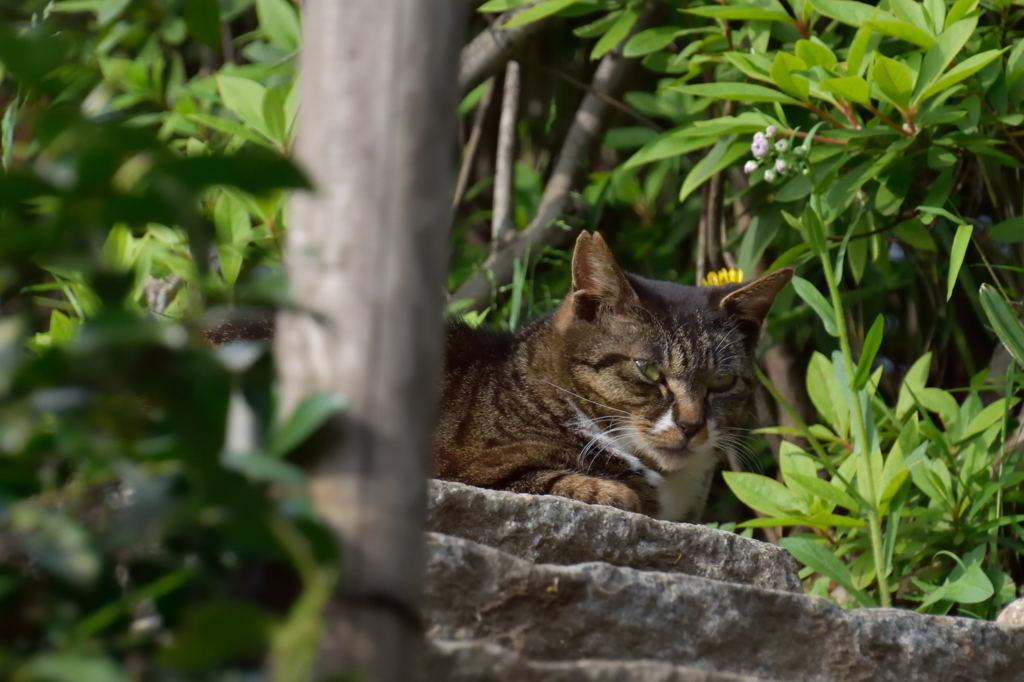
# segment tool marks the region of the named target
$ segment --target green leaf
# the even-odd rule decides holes
[[[130,229],[125,224],[114,225],[110,230],[102,248],[103,260],[105,264],[115,270],[124,272],[130,269],[134,262],[136,254],[136,247],[135,240]]]
[[[749,151],[749,146],[746,142],[740,141],[729,144],[730,137],[719,141],[690,171],[685,178],[679,192],[678,200],[681,204],[692,192],[698,188],[714,174],[733,164]]]
[[[914,396],[920,393],[924,387],[927,380],[930,367],[932,354],[928,352],[915,361],[907,372],[900,387],[896,409],[897,419],[902,420],[915,405]]]
[[[217,52],[221,51],[221,25],[219,3],[206,0],[185,0],[183,10],[184,19],[192,36]]]
[[[971,56],[951,69],[938,79],[921,93],[918,99],[922,101],[936,94],[944,91],[979,71],[997,58],[1008,48],[997,50],[990,50]]]
[[[851,574],[843,563],[819,543],[806,538],[792,537],[788,537],[780,539],[779,544],[801,563],[827,578],[837,583],[843,587],[862,604],[867,604],[867,599],[863,593],[854,586]]]
[[[489,0],[477,8],[477,11],[482,13],[493,12],[501,12],[535,1],[533,0]]]
[[[825,501],[833,506],[840,506],[855,514],[860,512],[860,506],[853,497],[833,484],[814,476],[809,476],[805,474],[793,473],[789,477],[793,486],[799,487],[815,497]]]
[[[787,104],[799,104],[798,100],[776,90],[755,84],[732,82],[711,83],[688,85],[675,85],[670,89],[697,96],[748,102],[777,102]]]
[[[935,251],[937,248],[931,232],[918,219],[912,218],[900,223],[893,228],[893,236],[916,249],[921,249],[924,251]]]
[[[965,224],[958,225],[954,238],[950,254],[950,259],[949,268],[947,276],[947,302],[950,299],[958,276],[968,247],[973,230],[972,226]]]
[[[892,16],[883,10],[868,4],[846,0],[811,0],[811,4],[818,12],[848,25],[859,27],[873,18],[892,18]]]
[[[874,32],[869,28],[861,25],[856,32],[848,52],[847,63],[847,70],[850,75],[859,76],[863,76],[869,62],[865,58],[872,43]]]
[[[241,474],[253,481],[292,486],[302,486],[308,482],[302,469],[289,462],[261,452],[242,452],[240,453],[228,453],[222,457],[222,462],[225,467]]]
[[[224,75],[217,75],[216,81],[225,105],[230,110],[240,117],[242,122],[272,139],[267,129],[262,112],[265,89],[262,85],[250,79]]]
[[[647,163],[674,157],[699,149],[710,146],[717,141],[718,135],[694,137],[692,129],[670,130],[646,144],[623,164],[624,169],[631,169]]]
[[[935,38],[929,32],[910,23],[899,19],[873,19],[864,23],[865,27],[886,35],[898,38],[926,49],[935,44]]]
[[[81,588],[88,587],[96,580],[101,570],[101,559],[89,533],[78,521],[62,511],[46,509],[33,501],[21,500],[7,506],[5,524],[8,532],[22,539],[24,557],[34,565],[62,581]]]
[[[822,43],[816,40],[801,39],[796,42],[795,49],[796,57],[802,60],[809,66],[819,66],[827,70],[832,69],[837,63],[837,59],[829,47]]]
[[[270,43],[288,53],[296,51],[300,43],[300,25],[296,8],[287,0],[256,0],[255,4],[260,28]]]
[[[737,525],[741,528],[750,528],[796,526],[805,526],[823,529],[827,529],[835,526],[865,528],[866,524],[858,518],[828,513],[819,513],[810,515],[779,517],[759,518],[748,520]]]
[[[269,452],[275,456],[282,457],[291,452],[307,439],[330,417],[337,414],[347,406],[348,400],[332,393],[319,392],[304,398],[285,422],[273,429],[270,438]]]
[[[859,76],[848,76],[839,78],[829,78],[821,80],[818,85],[823,90],[839,96],[848,101],[863,105],[870,105],[870,92],[868,84],[864,79]]]
[[[254,143],[269,148],[273,146],[270,140],[265,136],[258,134],[244,125],[234,120],[206,114],[195,113],[186,115],[186,120],[237,137],[242,140]]]
[[[726,483],[736,496],[745,504],[755,510],[768,515],[782,517],[789,516],[794,512],[803,514],[807,511],[804,502],[796,494],[774,479],[758,474],[743,472],[730,472],[722,473]]]
[[[889,57],[877,56],[872,69],[872,81],[880,90],[885,97],[901,110],[906,110],[909,106],[911,93],[913,89],[914,77],[913,71],[906,65]]]
[[[772,63],[765,55],[749,54],[737,52],[727,52],[723,55],[729,62],[745,75],[755,80],[759,80],[773,84],[770,72]]]
[[[235,283],[241,269],[244,251],[251,239],[252,231],[249,214],[244,204],[228,193],[222,193],[214,207],[214,222],[217,238],[217,248],[221,274],[229,286]]]
[[[934,34],[939,34],[943,29],[945,25],[946,11],[944,0],[924,0],[923,8],[927,23]]]
[[[709,5],[696,8],[681,10],[686,13],[704,17],[725,20],[770,21],[793,23],[793,18],[784,11],[751,6],[721,6]]]
[[[975,10],[979,3],[979,0],[956,0],[947,14],[944,25],[948,28],[968,15]]]
[[[262,103],[262,116],[265,122],[269,137],[283,149],[287,146],[288,138],[288,130],[286,108],[287,89],[278,85],[277,87],[268,87],[265,91]]]
[[[838,337],[838,332],[835,321],[835,314],[831,305],[815,286],[803,278],[795,275],[792,279],[792,284],[796,292],[814,311],[821,321],[827,333],[834,337]]]
[[[594,60],[599,58],[619,45],[626,37],[635,24],[639,17],[639,13],[631,9],[627,9],[621,13],[617,19],[595,44],[589,57]]]
[[[268,611],[250,602],[236,601],[216,601],[193,606],[185,612],[183,626],[167,649],[163,651],[162,658],[164,663],[195,671],[207,670],[222,662],[245,656],[257,654],[265,650],[269,640],[274,618]]]
[[[860,357],[852,384],[852,388],[857,391],[864,387],[869,379],[873,362],[882,341],[884,326],[884,317],[878,314],[865,337]]]
[[[928,410],[937,414],[941,417],[945,425],[949,426],[954,423],[959,414],[959,405],[954,397],[948,392],[940,388],[926,387],[920,390],[916,395],[917,399],[921,406]]]
[[[1019,317],[997,290],[987,284],[983,284],[980,289],[979,298],[983,309],[996,335],[1017,362],[1018,366],[1024,366],[1024,328]]]
[[[808,99],[809,85],[807,78],[793,74],[792,71],[807,70],[807,65],[803,60],[782,51],[776,53],[770,72],[773,81],[779,88],[801,100]]]
[[[936,42],[926,53],[922,63],[914,90],[914,100],[915,106],[922,100],[921,94],[934,83],[962,49],[972,34],[977,24],[977,16],[957,22],[941,34]]]
[[[545,0],[523,11],[510,19],[502,28],[510,28],[525,25],[545,18],[563,10],[582,0]]]
[[[819,352],[814,351],[808,364],[805,380],[808,394],[815,408],[829,426],[841,437],[845,437],[849,428],[849,405],[838,397],[844,394],[837,382],[835,372],[830,360]]]
[[[632,36],[623,47],[623,56],[631,58],[643,56],[662,49],[669,45],[679,36],[687,31],[674,26],[660,26],[641,31]]]
[[[48,331],[52,343],[56,345],[61,345],[70,342],[74,337],[78,329],[78,325],[74,320],[58,310],[55,309],[51,311]]]
[[[129,678],[121,670],[119,665],[112,660],[103,656],[78,653],[46,653],[34,656],[14,674],[14,679],[38,682],[128,682]]]
[[[988,228],[987,233],[990,238],[996,241],[1011,243],[1024,241],[1024,216],[1013,217]]]
[[[961,436],[961,440],[966,440],[975,436],[983,432],[988,428],[1006,418],[1012,405],[1011,400],[1005,397],[997,400],[983,408],[980,412],[971,419]]]
[[[940,600],[945,600],[967,604],[979,603],[991,597],[994,592],[994,588],[991,582],[980,566],[980,561],[969,564],[955,580],[952,573],[942,585],[929,593],[921,605],[922,609]]]
[[[612,11],[589,23],[573,29],[573,34],[582,38],[598,38],[608,30],[622,14],[621,10],[619,11]]]

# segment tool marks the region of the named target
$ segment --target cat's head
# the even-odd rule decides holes
[[[754,382],[753,355],[762,323],[777,294],[791,280],[793,269],[777,270],[748,283],[703,287],[692,287],[626,274],[617,264],[601,235],[582,233],[576,243],[572,265],[572,289],[555,314],[553,322],[562,364],[562,375],[575,397],[565,394],[577,413],[577,428],[638,457],[665,474],[681,468],[693,453],[723,446],[735,437],[735,429],[751,423]]]

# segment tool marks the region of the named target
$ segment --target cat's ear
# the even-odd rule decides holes
[[[581,316],[587,319],[592,318],[600,304],[616,309],[622,309],[639,301],[623,270],[619,267],[603,237],[598,233],[581,232],[576,242],[572,260],[572,296],[574,303],[574,307]]]
[[[721,298],[719,303],[720,307],[733,314],[743,322],[754,325],[759,329],[779,292],[790,282],[794,273],[794,268],[783,268],[767,274],[749,283],[740,285],[731,285],[732,290],[727,293]]]

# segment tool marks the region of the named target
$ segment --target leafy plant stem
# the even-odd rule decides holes
[[[848,145],[848,141],[831,138],[813,134],[812,139],[817,142],[838,145]],[[801,131],[782,131],[779,135],[786,136],[804,138],[808,137],[808,133]]]
[[[912,138],[912,134],[886,116],[873,106],[869,104],[864,105],[870,113],[880,120],[886,125],[895,130],[905,137]]]
[[[778,391],[770,379],[756,363],[754,369],[756,375],[762,385],[769,393],[776,402],[780,406],[788,413],[802,433],[801,436],[806,439],[815,452],[826,471],[835,479],[841,481],[846,488],[850,488],[849,482],[835,467],[830,460],[820,441],[811,431],[807,424],[795,409]],[[859,494],[854,490],[850,492],[855,498],[859,498]]]
[[[859,130],[863,128],[860,122],[856,117],[850,105],[837,98],[836,105],[846,118],[854,129]]]
[[[875,575],[879,590],[879,600],[882,607],[891,606],[890,596],[884,564],[881,528],[873,469],[869,461],[864,468],[867,479],[867,487],[871,492],[870,497],[867,501],[867,524],[869,529]],[[820,249],[819,254],[831,300],[847,377],[854,377],[856,368],[853,360],[842,302],[835,273],[827,249]],[[858,455],[866,459],[870,457],[869,443],[860,401],[854,392],[851,402],[853,425],[856,430]]]
[[[806,101],[802,103],[806,108],[826,121],[835,128],[840,129],[846,128],[840,122],[816,105],[809,101]]]

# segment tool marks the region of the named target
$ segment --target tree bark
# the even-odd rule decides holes
[[[287,414],[305,396],[316,391],[337,392],[350,399],[350,406],[317,438],[310,485],[317,508],[336,536],[342,555],[341,591],[333,601],[324,628],[317,679],[350,672],[381,682],[411,680],[421,633],[418,621],[426,473],[429,467],[441,351],[441,320],[453,160],[458,63],[464,13],[460,2],[409,0],[347,0],[309,3],[304,12],[299,127],[296,153],[318,190],[294,197],[285,258],[297,309],[306,312],[282,314],[276,334],[282,408]]]

